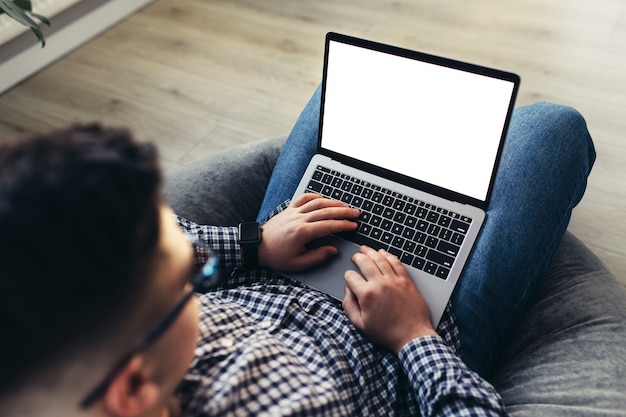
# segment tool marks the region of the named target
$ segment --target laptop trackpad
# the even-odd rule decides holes
[[[338,248],[338,254],[332,257],[322,264],[311,268],[305,271],[294,274],[290,273],[286,275],[304,283],[309,287],[317,289],[330,295],[339,300],[342,300],[344,296],[344,289],[347,285],[343,277],[346,270],[352,269],[358,272],[358,269],[351,260],[352,256],[359,251],[359,246],[332,235],[312,241],[308,246],[312,248],[329,245]]]

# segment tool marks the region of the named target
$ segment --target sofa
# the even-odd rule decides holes
[[[511,416],[626,416],[626,289],[581,241],[567,232],[544,283],[540,296],[525,315],[496,370],[489,379],[501,395]],[[166,174],[164,193],[166,201],[182,216],[203,224],[228,226],[255,219],[266,189],[274,165],[284,142],[284,137],[237,146],[183,166]]]

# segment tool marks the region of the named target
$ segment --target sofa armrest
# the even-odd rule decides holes
[[[275,138],[251,143],[231,148],[185,165],[166,174],[164,184],[164,197],[166,202],[172,206],[176,213],[183,217],[201,224],[224,226],[234,226],[241,222],[255,220],[274,166],[286,138]]]

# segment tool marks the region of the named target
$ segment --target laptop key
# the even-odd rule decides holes
[[[412,215],[416,213],[417,207],[416,205],[409,203],[411,204],[406,204],[403,211],[407,214],[410,215]]]
[[[401,248],[404,246],[405,240],[404,238],[396,236],[397,237],[394,237],[391,244],[392,246],[397,248]]]
[[[455,219],[453,219],[450,228],[453,230],[463,234],[466,234],[469,228],[469,224]]]
[[[426,262],[423,258],[415,257],[415,258],[412,263],[412,266],[418,269],[423,270],[424,267]]]
[[[404,223],[404,222],[406,218],[406,214],[402,212],[398,211],[399,212],[396,212],[393,218],[394,221],[398,223]]]
[[[405,228],[402,234],[403,237],[410,240],[411,238],[412,240],[415,234],[415,231],[407,227],[408,228]]]
[[[358,220],[364,223],[370,223],[370,220],[372,216],[372,214],[366,211],[361,211]]]
[[[311,191],[315,193],[319,193],[321,192],[323,188],[323,184],[319,182],[315,181],[310,181],[310,182],[307,188]]]
[[[460,247],[452,244],[445,241],[440,241],[438,245],[437,246],[437,250],[450,255],[451,256],[455,256],[458,254]]]
[[[364,223],[360,223],[358,229],[358,233],[365,236],[369,235],[372,229],[372,226],[368,224]]]
[[[370,233],[370,235],[373,239],[378,241],[379,240],[381,239],[383,232],[381,229],[377,228],[373,228]]]
[[[430,224],[427,230],[427,233],[430,235],[434,236],[438,236],[441,230],[441,227],[435,224]]]
[[[403,210],[406,204],[403,200],[397,199],[394,203],[393,208],[397,210]]]
[[[442,229],[439,235],[439,238],[443,240],[448,241],[451,239],[452,235],[452,231],[451,231],[448,229]]]
[[[418,219],[412,216],[408,216],[405,220],[404,224],[408,227],[410,227],[412,228],[416,226]]]
[[[426,259],[448,268],[451,268],[454,262],[454,258],[446,255],[437,251],[430,249],[426,255]]]
[[[417,245],[416,243],[410,240],[406,240],[404,245],[403,248],[405,251],[410,252],[414,252],[415,249]]]
[[[324,174],[323,172],[318,169],[314,171],[312,177],[314,180],[319,181],[321,180]]]
[[[425,232],[427,231],[429,225],[426,221],[422,220],[419,220],[417,223],[416,229],[420,231]]]
[[[362,208],[364,202],[362,198],[363,197],[361,197],[357,195],[352,199],[352,206],[356,208]]]
[[[427,248],[422,245],[417,245],[414,254],[420,257],[425,257],[428,251],[428,248]]]
[[[401,262],[408,265],[412,265],[413,262],[415,257],[409,253],[403,252],[402,256],[400,258]]]
[[[426,238],[425,245],[431,248],[436,248],[439,241],[438,239],[432,236],[429,236]]]
[[[404,229],[404,228],[401,224],[395,223],[392,226],[391,231],[394,235],[399,236],[397,237],[401,236]]]
[[[427,216],[427,220],[432,223],[436,223],[439,217],[439,215],[437,212],[433,211],[430,211]]]
[[[372,248],[376,250],[383,249],[388,250],[389,246],[367,236],[364,236],[358,233],[354,232],[340,232],[336,235],[347,240],[355,243],[359,245],[364,245]]]
[[[436,276],[442,279],[446,280],[450,271],[450,270],[441,266],[439,266],[436,272],[435,276]]]
[[[449,217],[445,215],[442,215],[438,221],[438,224],[443,227],[449,227],[449,226],[451,223],[452,219]]]
[[[454,233],[452,237],[451,242],[455,244],[460,246],[462,243],[464,239],[464,235],[459,233]]]
[[[428,235],[422,232],[417,232],[414,239],[417,243],[423,244],[425,243],[427,238],[428,238]]]
[[[438,267],[435,263],[427,261],[426,262],[426,263],[423,270],[428,273],[432,275],[435,275],[436,272]]]

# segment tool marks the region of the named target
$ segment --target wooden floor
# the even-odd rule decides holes
[[[99,120],[108,124],[130,126],[140,138],[158,141],[166,169],[236,144],[286,134],[321,78],[324,33],[331,30],[512,71],[522,76],[518,106],[542,100],[572,105],[585,115],[599,154],[585,198],[575,212],[569,229],[585,241],[626,284],[626,3],[622,0],[473,0],[327,0],[307,1],[279,0],[157,0],[147,8],[19,86],[0,97],[0,139],[5,141],[75,122]]]

